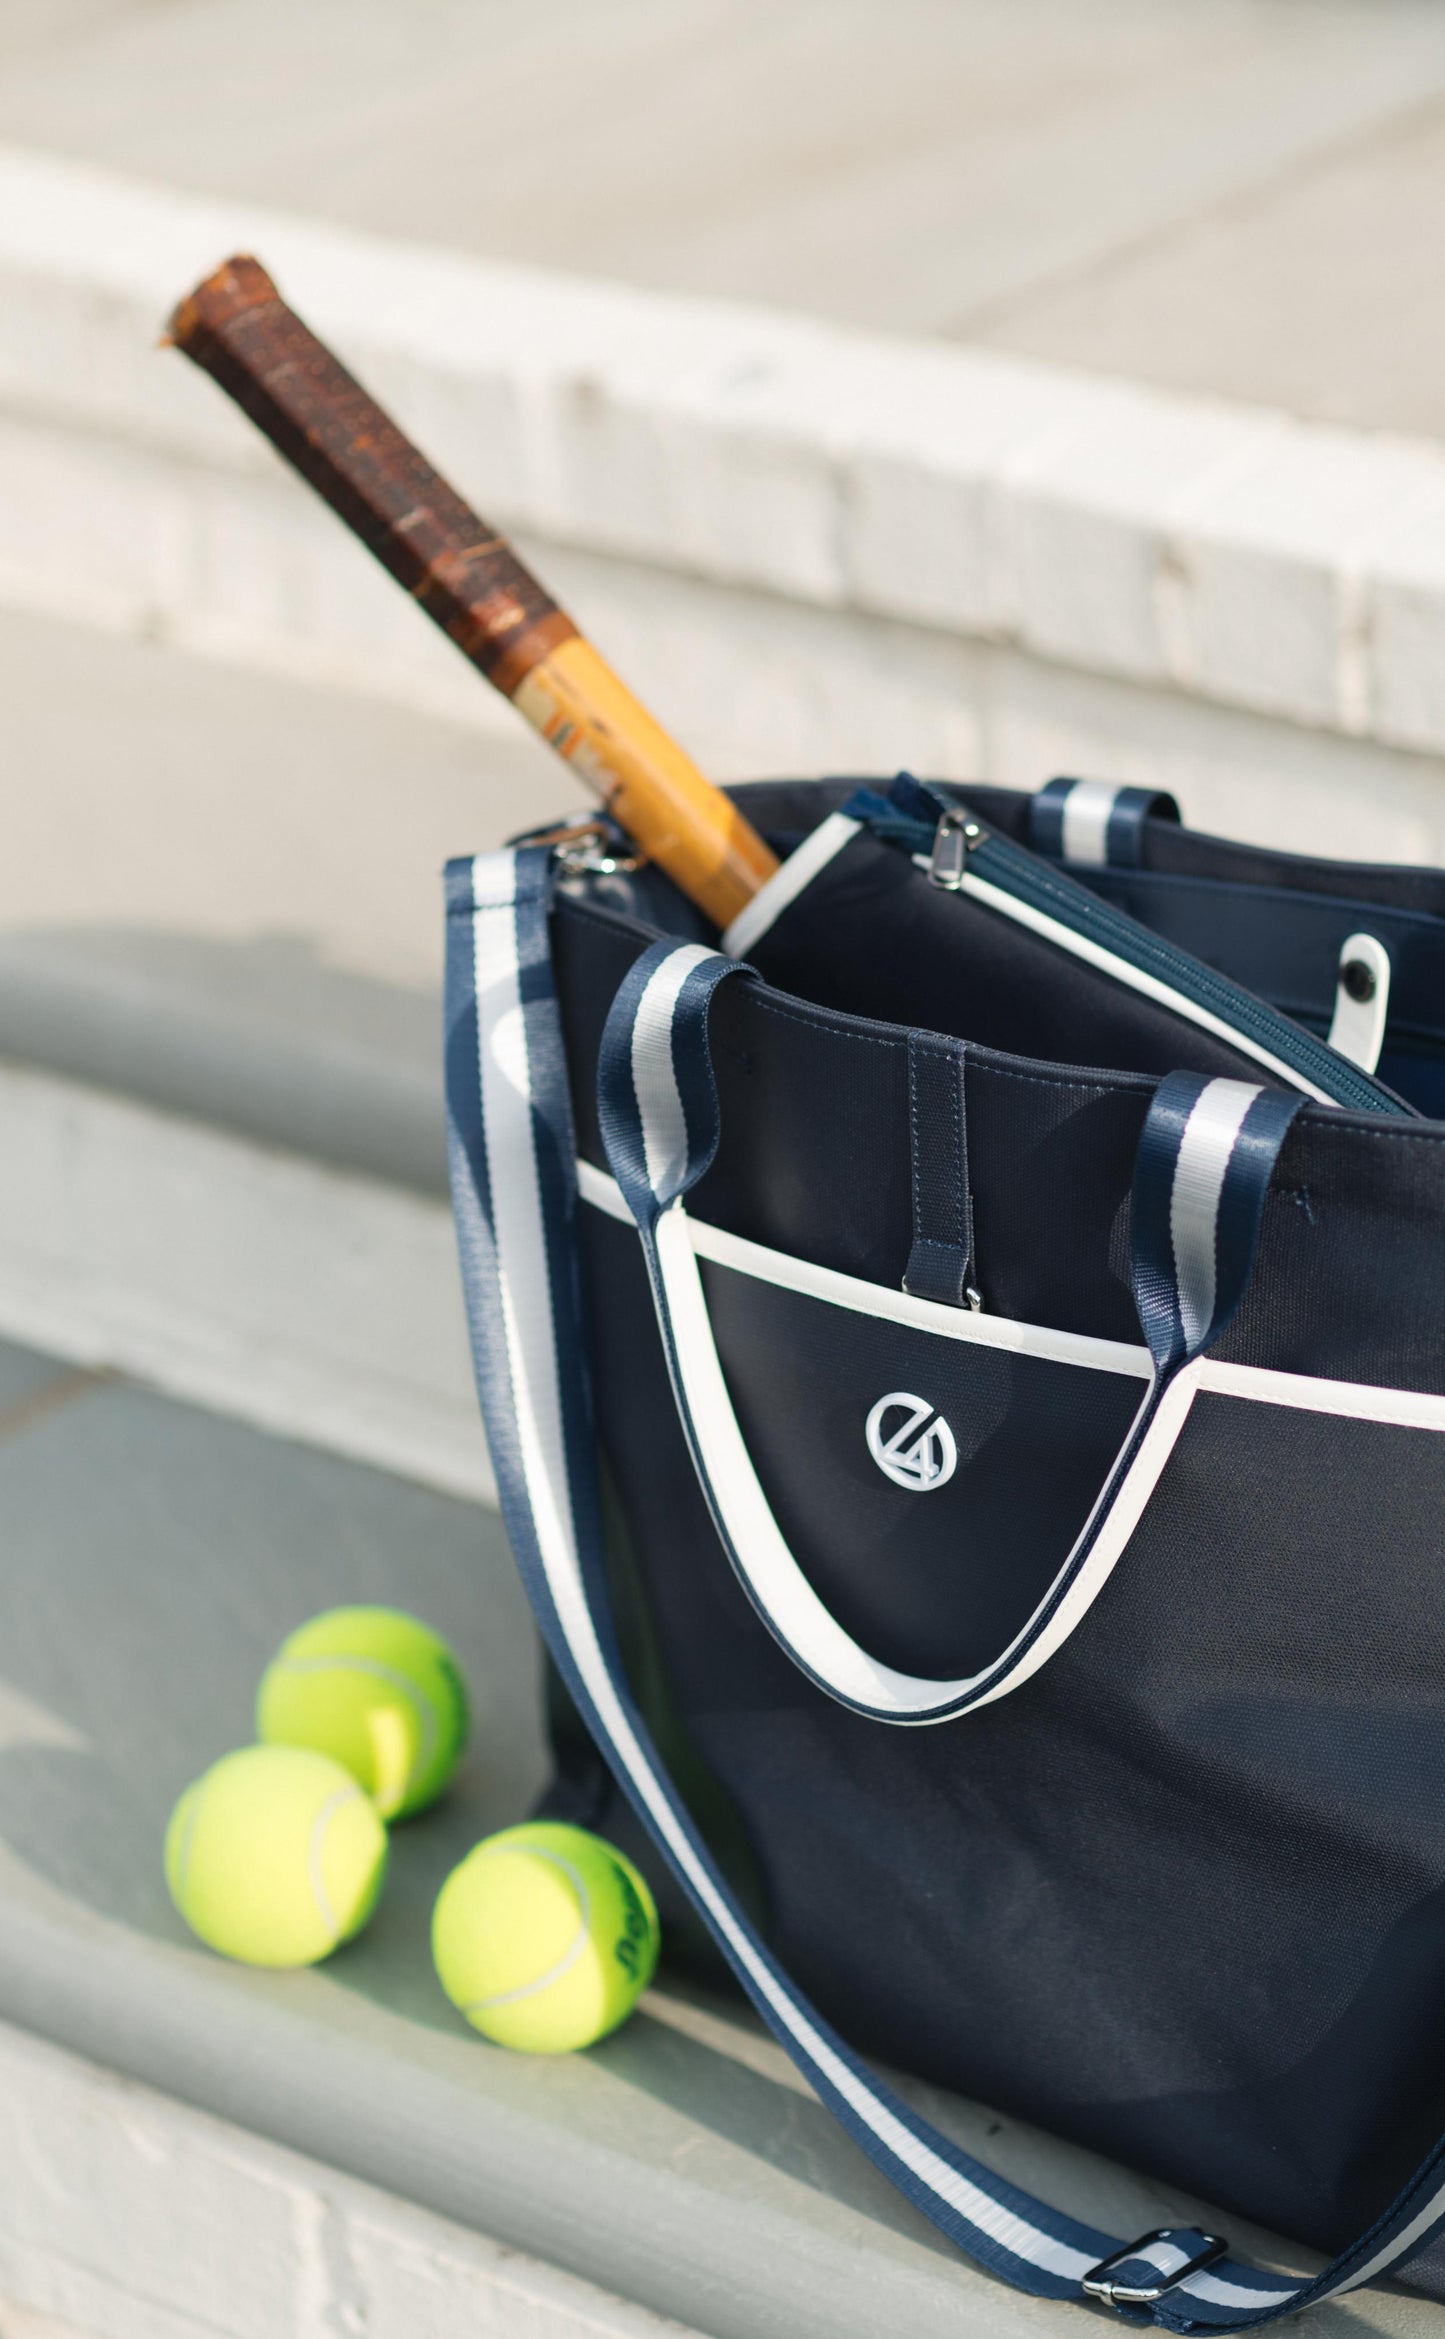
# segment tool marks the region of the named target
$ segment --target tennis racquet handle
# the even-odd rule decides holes
[[[212,376],[460,649],[596,793],[628,834],[719,927],[727,924],[774,871],[777,859],[747,821],[640,704],[499,535],[478,518],[284,301],[258,261],[237,255],[205,279],[174,311],[167,338]]]

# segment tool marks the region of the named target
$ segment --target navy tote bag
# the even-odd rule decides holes
[[[725,936],[617,847],[532,842],[448,868],[447,1075],[454,1200],[479,1387],[507,1525],[558,1679],[607,1771],[559,1724],[562,1808],[610,1831],[626,1805],[755,2006],[864,2151],[969,2255],[1020,2288],[1185,2330],[1252,2325],[1401,2269],[1425,2288],[1445,2207],[1445,1243],[1445,1131],[1326,1038],[1085,884],[985,801],[909,781],[753,786],[748,813],[788,857]],[[869,2054],[1015,2112],[1333,2253],[1313,2280],[1248,2267],[1202,2229],[1128,2237],[1095,2231],[998,2178],[914,2113],[868,2067]]]

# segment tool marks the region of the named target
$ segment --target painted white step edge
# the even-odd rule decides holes
[[[323,516],[275,524],[276,466],[212,386],[154,344],[174,299],[229,250],[251,247],[486,514],[562,547],[834,612],[860,612],[951,636],[1014,645],[1044,660],[1398,746],[1445,749],[1445,448],[1358,434],[957,347],[874,336],[775,313],[663,296],[420,248],[152,187],[51,157],[0,150],[0,598],[350,679],[445,698],[478,722],[508,720]],[[770,690],[766,611],[755,628],[760,717]],[[225,477],[255,482],[249,498],[221,492]],[[689,677],[695,738],[709,725]]]
[[[115,1369],[240,1420],[398,1473],[450,1493],[495,1504],[495,1490],[474,1393],[450,1214],[445,1202],[311,1162],[47,1073],[0,1064],[0,1332],[88,1367]]]
[[[0,2024],[0,2328],[8,2339],[218,2339],[279,2339],[279,2334],[364,2334],[367,2339],[638,2339],[689,2339],[683,2326],[339,2172],[96,2066],[7,2024]]]

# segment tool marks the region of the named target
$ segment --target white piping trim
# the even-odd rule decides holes
[[[1445,1431],[1445,1395],[1278,1372],[1270,1369],[1216,1361],[1208,1357],[1197,1360],[1192,1368],[1201,1390],[1286,1408],[1434,1432]]]
[[[1158,1001],[1182,1018],[1218,1036],[1237,1051],[1261,1063],[1286,1084],[1321,1103],[1335,1106],[1337,1101],[1248,1036],[1158,980],[984,880],[965,872],[960,889],[994,910],[1037,933],[1062,950],[1098,968],[1122,984]],[[925,869],[930,865],[925,857],[913,855],[914,865]]]
[[[761,1281],[859,1313],[956,1341],[1149,1380],[1153,1366],[1145,1347],[1048,1328],[934,1302],[790,1256],[691,1217],[679,1206],[696,1256]],[[635,1223],[614,1179],[580,1158],[576,1166],[582,1200],[630,1227]]]
[[[860,823],[840,812],[833,813],[808,834],[758,892],[751,897],[720,937],[719,948],[728,956],[741,959],[859,831]]]
[[[1033,1617],[990,1665],[969,1676],[935,1679],[901,1673],[869,1655],[838,1623],[816,1593],[777,1526],[740,1429],[719,1360],[686,1214],[676,1205],[660,1214],[654,1236],[680,1378],[704,1474],[738,1563],[759,1606],[800,1663],[833,1694],[882,1720],[906,1725],[929,1722],[970,1695],[997,1668],[1000,1679],[976,1702],[989,1703],[1026,1679],[1067,1636],[1101,1588],[1143,1509],[1188,1409],[1192,1388],[1180,1398],[1177,1378],[1160,1411],[1174,1425],[1162,1442],[1157,1420],[1112,1504],[1100,1536],[1077,1582],[1044,1632],[1012,1668],[1009,1654],[1027,1639]],[[1109,1480],[1039,1607],[1047,1604],[1109,1492]]]
[[[759,1605],[802,1665],[832,1693],[892,1724],[920,1726],[965,1698],[997,1666],[999,1678],[973,1701],[975,1709],[1009,1694],[1038,1671],[1072,1634],[1099,1594],[1140,1521],[1201,1387],[1303,1409],[1445,1429],[1445,1399],[1196,1361],[1176,1374],[1117,1492],[1106,1485],[1040,1607],[1044,1606],[1107,1502],[1107,1514],[1083,1564],[1047,1624],[1011,1667],[1008,1655],[1026,1639],[1032,1618],[992,1665],[971,1676],[940,1681],[904,1674],[875,1660],[838,1623],[817,1596],[777,1526],[736,1419],[712,1331],[697,1258],[732,1251],[720,1262],[866,1313],[894,1316],[892,1292],[795,1261],[689,1219],[680,1201],[660,1216],[655,1238],[683,1388],[704,1471],[741,1569]],[[919,1328],[967,1339],[1006,1329],[1006,1343],[1026,1353],[1049,1353],[1054,1344],[1077,1337],[1040,1331],[910,1300],[925,1320]],[[622,1219],[626,1207],[612,1182],[587,1165],[578,1165],[589,1200]],[[1109,1369],[1148,1373],[1147,1353],[1112,1343],[1089,1343],[1115,1352]]]
[[[1147,1349],[947,1307],[800,1261],[690,1217],[686,1219],[696,1255],[776,1285],[948,1337],[1148,1379],[1152,1369]],[[1445,1395],[1291,1373],[1204,1358],[1189,1368],[1199,1390],[1283,1407],[1424,1430],[1445,1431]],[[635,1223],[614,1179],[580,1158],[576,1164],[582,1200],[629,1227]]]

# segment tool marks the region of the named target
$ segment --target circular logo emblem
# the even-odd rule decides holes
[[[957,1447],[951,1428],[930,1402],[907,1392],[891,1392],[878,1400],[867,1415],[865,1438],[873,1460],[892,1482],[911,1491],[930,1491],[945,1485],[954,1473],[957,1462]]]

